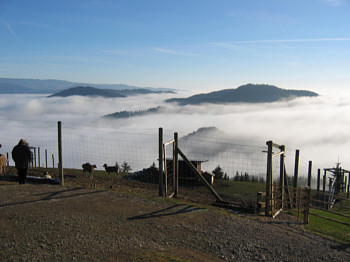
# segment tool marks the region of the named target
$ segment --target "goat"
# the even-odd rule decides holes
[[[5,155],[1,154],[0,155],[0,175],[4,174],[5,170],[6,163],[7,163]]]
[[[110,177],[110,173],[113,172],[114,172],[118,175],[120,173],[120,169],[117,163],[115,166],[107,166],[106,162],[103,166],[108,174],[109,178]]]
[[[85,174],[88,172],[92,178],[93,175],[92,174],[95,168],[97,168],[97,166],[95,165],[93,165],[87,162],[88,163],[84,163],[82,166],[84,175]]]

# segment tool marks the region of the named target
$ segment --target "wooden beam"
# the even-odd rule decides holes
[[[181,151],[179,147],[177,147],[176,150],[193,172],[206,186],[215,197],[218,201],[223,202],[222,198],[217,194],[217,193],[206,180],[193,165],[187,158],[183,152]]]

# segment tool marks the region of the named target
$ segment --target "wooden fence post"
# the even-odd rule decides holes
[[[299,162],[299,155],[300,151],[298,150],[296,150],[295,157],[294,175],[294,179],[293,183],[294,193],[295,191],[298,187],[298,178]],[[294,204],[296,204],[296,199],[297,201],[296,193],[294,199]]]
[[[347,193],[347,198],[349,198],[350,192],[350,172],[348,175],[348,180]]]
[[[326,203],[325,205],[326,201],[326,197],[325,193],[326,187],[326,172],[328,171],[324,170],[323,181],[323,208],[326,208]]]
[[[280,181],[279,185],[280,187],[280,191],[281,197],[280,195],[281,203],[281,208],[285,207],[284,206],[285,194],[285,167],[284,162],[285,154],[285,146],[283,145],[282,144],[279,148],[281,152],[284,152],[280,156]]]
[[[265,216],[270,216],[271,211],[272,195],[272,158],[273,158],[272,154],[273,154],[272,150],[273,146],[273,142],[271,141],[267,141],[266,143],[268,147],[267,165],[266,182],[266,197],[265,212]]]
[[[59,160],[58,166],[59,172],[59,176],[61,179],[61,185],[64,186],[64,176],[63,171],[62,154],[62,136],[61,121],[58,121],[58,154]]]
[[[307,186],[311,188],[312,171],[312,161],[309,161],[308,172],[308,184]]]
[[[168,175],[168,169],[167,162],[166,151],[166,147],[164,143],[163,145],[163,150],[162,148],[163,152],[163,167],[164,173],[163,180],[164,178],[163,184],[164,196],[167,197],[168,195],[168,179],[167,181]]]
[[[45,164],[46,168],[48,168],[48,164],[47,155],[47,149],[45,149]]]
[[[306,187],[305,189],[304,204],[304,224],[308,224],[309,222],[309,214],[310,198],[311,189],[310,187]]]
[[[173,151],[174,157],[174,169],[175,185],[174,195],[175,197],[178,196],[179,182],[179,170],[178,153],[178,133],[174,133],[174,153]]]
[[[40,159],[41,161],[40,156],[40,147],[38,147],[38,167],[40,168],[41,164],[40,161],[41,163]]]
[[[318,169],[317,178],[317,194],[316,199],[319,200],[320,196],[319,198],[320,184],[320,177],[321,171],[322,170]],[[317,202],[317,206],[319,206],[319,202]]]
[[[9,153],[8,152],[6,153],[7,159],[7,165],[9,168],[10,163],[9,158]]]
[[[34,169],[34,166],[36,170],[37,164],[37,158],[36,149],[34,146],[34,165],[32,166]]]
[[[163,196],[163,128],[159,128],[159,196]]]

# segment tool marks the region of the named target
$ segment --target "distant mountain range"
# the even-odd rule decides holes
[[[88,86],[77,86],[79,87],[75,87],[64,90],[49,96],[50,97],[65,97],[77,95],[80,96],[89,96],[96,97],[96,96],[108,98],[125,97],[135,95],[142,95],[154,93],[175,93],[172,91],[153,91],[146,89],[125,89],[121,90],[105,89],[100,89]]]
[[[50,94],[59,92],[68,88],[80,86],[92,86],[96,88],[105,89],[123,90],[130,89],[142,89],[154,91],[177,91],[174,89],[161,88],[145,87],[139,87],[122,84],[98,84],[84,83],[72,82],[61,80],[51,80],[29,79],[5,78],[0,78],[0,94]]]
[[[274,102],[286,99],[292,99],[298,97],[311,97],[318,96],[318,94],[314,92],[303,90],[292,90],[282,89],[275,86],[269,85],[262,85],[246,84],[248,85],[243,85],[235,89],[227,89],[208,93],[204,94],[199,94],[191,96],[187,98],[174,98],[166,100],[168,102],[175,102],[181,105],[193,105],[207,103],[221,104],[228,103],[263,103]]]

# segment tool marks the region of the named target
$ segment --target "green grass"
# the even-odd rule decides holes
[[[309,223],[306,228],[318,234],[335,240],[343,243],[350,244],[350,226],[348,226],[321,218],[311,215],[309,217]],[[341,221],[350,224],[350,219],[334,214],[325,211],[314,209],[310,209],[310,212],[320,216],[326,217],[335,220]]]
[[[217,192],[218,194],[224,198],[226,197],[224,196],[231,197],[239,197],[243,199],[245,199],[249,201],[256,202],[257,198],[257,193],[261,191],[265,191],[266,187],[267,186],[263,183],[253,182],[248,182],[236,181],[224,180],[220,181],[216,180],[214,184],[214,188]]]
[[[349,226],[322,218],[317,216],[320,216],[345,223],[350,224],[350,218],[348,218],[322,210],[310,208],[310,212],[316,215],[309,214],[309,224],[305,225],[306,229],[311,231],[326,238],[328,238],[338,242],[346,244],[350,244],[350,226]],[[332,211],[342,214],[349,215],[349,210],[339,207],[339,205],[346,206],[350,206],[350,200],[342,200],[333,206]],[[304,217],[302,212],[300,215],[300,221],[303,221]],[[294,211],[289,211],[293,215],[298,214]]]

